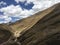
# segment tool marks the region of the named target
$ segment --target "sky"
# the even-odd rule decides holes
[[[15,22],[24,18],[26,18],[32,15],[35,15],[33,14],[40,12],[38,11],[42,11],[58,3],[60,3],[60,0],[0,0],[0,24],[4,23]]]

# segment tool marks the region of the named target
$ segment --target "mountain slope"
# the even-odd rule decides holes
[[[24,32],[22,32],[22,34],[18,39],[18,40],[21,44],[22,45],[60,45],[59,41],[60,43],[60,4],[56,5],[58,6],[54,5],[56,6],[55,9],[52,9],[54,10],[49,13],[45,15],[47,16],[44,16],[40,21],[40,17],[38,21],[38,22],[26,31]],[[45,11],[46,11],[46,10],[45,9]]]
[[[30,28],[34,25],[40,20],[52,11],[54,10],[55,6],[52,7],[41,12],[39,12],[36,14],[27,18],[21,20],[16,22],[16,23],[10,25],[10,26],[13,30],[13,32],[19,33],[24,32]],[[19,35],[19,34],[18,33],[18,35]]]

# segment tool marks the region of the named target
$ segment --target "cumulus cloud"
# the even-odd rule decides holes
[[[2,5],[6,5],[6,3],[2,1],[0,3],[0,7]]]
[[[31,14],[32,16],[33,10],[29,10],[25,9],[23,10],[19,5],[15,6],[13,5],[9,5],[11,6],[5,7],[0,9],[1,12],[5,12],[3,13],[5,16],[14,17],[20,17],[24,18],[30,16]]]
[[[3,17],[1,14],[0,19],[3,19],[5,20],[3,21],[0,20],[0,23],[7,23],[13,21],[11,17],[15,17],[19,18],[14,21],[25,18],[34,14],[40,11],[45,10],[45,9],[50,7],[55,4],[60,2],[60,0],[56,1],[58,0],[15,0],[17,3],[27,1],[25,4],[26,5],[30,4],[31,2],[35,5],[32,7],[33,8],[29,10],[25,9],[23,10],[21,6],[19,5],[15,5],[17,6],[13,5],[13,4],[6,7],[1,8],[0,11],[1,12],[3,12]]]
[[[17,3],[27,1],[25,0],[15,0]]]
[[[0,23],[7,23],[11,21],[9,20],[13,20],[9,17],[7,16],[4,16],[0,15]]]
[[[0,9],[0,12],[3,12],[3,15],[0,15],[0,17],[1,17],[6,20],[5,21],[8,20],[7,24],[9,21],[12,21],[13,22],[13,20],[11,19],[11,17],[18,17],[18,19],[16,19],[15,21],[20,19],[25,18],[33,14],[33,10],[27,10],[27,9],[24,9],[24,10],[18,5],[17,6],[11,5]],[[1,23],[3,22],[4,23],[3,21],[0,21]],[[8,16],[4,18],[4,16]],[[0,18],[1,19],[1,18]],[[6,22],[5,23],[6,23]]]
[[[32,7],[32,11],[33,10],[36,12],[44,10],[47,8],[48,8],[55,4],[60,2],[60,0],[14,0],[18,3],[21,2],[25,2],[26,1],[25,5],[27,5],[31,3],[31,2],[35,5]]]
[[[15,6],[13,5],[11,5],[0,9],[1,12],[4,12],[4,15],[12,16],[15,15],[19,15],[19,12],[20,14],[22,10],[20,6],[19,5]]]

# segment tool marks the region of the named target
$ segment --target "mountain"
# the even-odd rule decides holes
[[[34,25],[40,20],[46,16],[48,15],[46,14],[48,14],[52,11],[54,10],[55,6],[52,7],[47,9],[41,12],[36,13],[36,14],[31,16],[18,21],[9,25],[13,30],[13,32],[21,33],[24,32],[30,28],[34,26],[32,25]]]
[[[35,21],[37,21],[35,24],[34,20],[32,21],[31,22],[31,23],[34,22],[32,25],[29,23],[30,24],[29,28],[26,28],[25,31],[22,31],[22,34],[19,38],[18,36],[18,40],[21,44],[22,45],[60,45],[60,4],[56,5],[51,8],[49,8],[49,9],[35,15],[38,15],[35,17],[33,18],[36,19]],[[43,12],[44,12],[44,13],[43,14]],[[42,16],[42,17],[41,18],[41,16]],[[37,16],[37,19],[36,18]],[[30,28],[30,26],[31,26],[31,27]]]
[[[0,32],[1,32],[1,28],[3,32],[6,31],[6,33],[3,34],[9,33],[9,36],[7,34],[6,37],[8,37],[8,38],[6,38],[7,40],[4,43],[2,42],[3,44],[2,45],[60,45],[59,41],[60,42],[60,3],[57,4],[41,12],[39,12],[32,16],[29,17],[18,21],[14,23],[11,23],[10,25],[7,25],[7,24],[2,24],[0,25]],[[5,30],[3,31],[3,30]],[[7,31],[8,31],[8,32]],[[1,38],[0,39],[1,39]],[[4,38],[3,38],[4,39]],[[8,40],[8,41],[7,41]],[[1,41],[0,42],[1,42]]]

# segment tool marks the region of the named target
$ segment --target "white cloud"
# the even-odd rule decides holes
[[[3,23],[9,23],[12,19],[10,17],[6,16],[0,15],[0,24]],[[3,21],[2,22],[2,20],[3,20]]]
[[[18,4],[17,6],[11,5],[0,9],[0,12],[4,12],[2,16],[0,16],[0,19],[1,19],[1,17],[4,19],[5,19],[5,22],[6,20],[8,21],[7,23],[12,20],[11,17],[25,18],[29,16],[32,15],[33,12],[33,10],[27,10],[27,9],[25,9],[24,10]],[[7,16],[6,18],[5,16]],[[2,21],[3,23],[5,23]],[[9,17],[7,18],[7,17]],[[17,20],[17,19],[16,19]],[[19,20],[19,19],[18,19]],[[1,21],[0,22],[1,22]]]
[[[33,10],[40,11],[45,10],[45,9],[50,7],[56,3],[59,3],[60,1],[60,0],[27,0],[27,4],[32,2],[34,5],[32,8]]]
[[[15,0],[17,3],[27,1],[25,0]]]
[[[24,18],[29,16],[32,15],[33,11],[34,10],[29,10],[25,9],[23,10],[19,5],[15,6],[13,5],[9,5],[11,6],[5,7],[0,9],[1,12],[5,12],[4,13],[5,16],[16,17],[20,17]]]
[[[0,23],[7,23],[11,21],[12,20],[11,16],[12,17],[25,18],[38,12],[39,11],[45,10],[45,9],[50,7],[56,3],[60,2],[59,0],[58,1],[56,0],[52,1],[54,0],[28,0],[27,1],[26,5],[27,5],[32,2],[34,5],[32,8],[32,9],[29,10],[25,9],[24,10],[20,7],[22,6],[16,5],[17,6],[13,5],[13,4],[6,7],[1,8],[0,11],[1,12],[3,12],[3,16],[0,16],[0,19],[6,19],[4,21],[0,21]],[[17,3],[26,1],[26,0],[15,0]],[[18,20],[20,19],[15,19]]]
[[[22,10],[20,6],[19,5],[15,6],[13,5],[11,5],[0,9],[1,12],[4,12],[4,16],[5,15],[11,16],[18,15],[20,14]]]
[[[6,3],[2,1],[0,3],[0,7],[2,5],[6,5]]]
[[[45,9],[50,7],[55,4],[60,2],[60,0],[14,0],[19,3],[19,2],[23,2],[27,1],[28,2],[24,5],[27,5],[31,3],[31,2],[35,5],[32,7],[32,11],[33,9],[36,13],[36,11],[40,11],[45,10]]]

